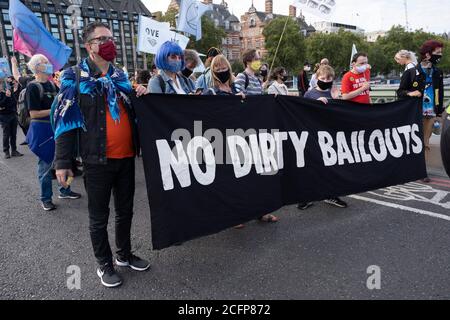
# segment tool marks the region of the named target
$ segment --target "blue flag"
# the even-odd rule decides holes
[[[177,30],[191,34],[195,36],[198,42],[202,37],[201,18],[205,12],[209,11],[213,9],[212,5],[207,5],[200,2],[196,0],[181,0],[180,12],[177,24]]]
[[[30,56],[37,54],[42,54],[48,58],[53,65],[55,70],[61,70],[67,62],[73,50],[54,37],[45,27],[41,20],[19,0],[10,0],[9,13],[12,25],[14,29],[14,50],[15,50],[25,55]]]

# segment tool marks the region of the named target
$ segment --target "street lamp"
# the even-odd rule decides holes
[[[78,18],[81,17],[81,8],[80,8],[83,1],[84,0],[71,0],[69,1],[73,4],[67,8],[67,14],[71,15],[70,27],[73,31],[75,43],[76,59],[78,64],[81,60],[81,56],[79,42],[78,28],[79,30]]]

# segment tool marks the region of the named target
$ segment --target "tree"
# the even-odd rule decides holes
[[[307,52],[308,50],[307,58],[311,64],[319,63],[324,58],[329,58],[331,66],[335,69],[336,74],[340,74],[344,71],[348,71],[350,64],[353,43],[355,44],[359,52],[367,51],[369,47],[367,42],[364,41],[363,37],[341,29],[336,33],[327,34],[323,33],[316,33],[307,39]]]
[[[206,54],[209,48],[216,47],[220,48],[222,44],[222,39],[226,38],[226,34],[224,30],[215,26],[211,19],[203,15],[202,20],[202,38],[197,42],[195,36],[190,36],[190,41],[187,48],[196,50],[197,52]]]
[[[274,67],[283,67],[288,71],[294,73],[298,72],[302,67],[306,57],[305,39],[303,35],[300,31],[300,27],[296,21],[289,17],[282,17],[274,19],[270,22],[263,32],[265,39],[265,46],[268,52],[267,61],[271,67],[272,63]],[[286,26],[286,30],[282,40],[276,58],[275,55],[285,24]]]

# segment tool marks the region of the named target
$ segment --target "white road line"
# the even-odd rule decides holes
[[[427,215],[428,216],[445,220],[450,221],[450,216],[445,215],[432,212],[415,208],[405,206],[383,201],[373,199],[356,195],[353,195],[348,197],[354,199],[377,204],[393,208],[416,213],[423,215]]]

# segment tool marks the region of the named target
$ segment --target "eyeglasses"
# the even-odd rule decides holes
[[[109,41],[115,42],[116,40],[116,38],[114,37],[105,36],[101,36],[101,37],[94,38],[88,41],[90,43],[94,41],[98,41],[101,44],[103,44]]]

